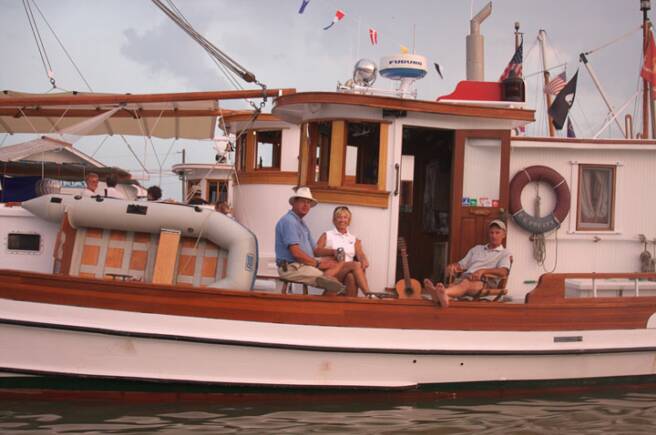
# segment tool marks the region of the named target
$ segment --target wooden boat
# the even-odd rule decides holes
[[[451,394],[466,389],[520,386],[656,383],[656,273],[649,271],[648,245],[654,234],[655,204],[642,200],[656,185],[656,141],[632,137],[617,139],[581,139],[514,136],[513,131],[534,121],[534,113],[523,102],[504,99],[501,84],[469,80],[438,101],[413,100],[352,86],[344,92],[267,91],[268,96],[277,96],[272,114],[223,113],[226,126],[238,136],[234,200],[236,218],[257,236],[257,259],[246,260],[252,250],[232,258],[257,266],[259,275],[275,275],[272,225],[287,210],[292,185],[309,185],[320,203],[305,219],[316,236],[327,228],[334,206],[347,204],[355,217],[351,228],[372,255],[368,276],[373,290],[391,289],[402,276],[396,253],[398,237],[406,238],[413,276],[440,280],[445,265],[462,257],[471,246],[484,241],[487,224],[495,218],[508,221],[507,245],[515,257],[508,284],[512,297],[499,302],[457,301],[444,310],[428,299],[378,299],[289,294],[259,288],[211,287],[221,276],[219,253],[225,247],[211,245],[203,230],[176,228],[179,236],[168,237],[166,213],[149,216],[149,232],[114,217],[98,228],[59,210],[56,224],[30,214],[31,229],[7,233],[7,250],[0,265],[0,389],[45,388],[52,380],[105,380],[111,386],[160,384],[164,390],[201,386],[215,392],[234,388],[281,389],[435,390]],[[193,125],[201,116],[204,131],[216,124],[216,100],[227,94],[148,95],[0,96],[0,121],[17,131],[27,126],[16,110],[48,126],[48,117],[86,117],[127,104],[141,123],[148,118],[163,118],[161,131],[149,131],[154,135],[200,134]],[[547,220],[513,222],[508,213],[531,197],[523,185],[537,173],[546,196],[539,209]],[[593,172],[611,187],[595,203],[602,212],[585,216],[589,192],[584,186]],[[546,273],[545,257],[534,258],[536,238],[525,227],[553,229],[543,244],[558,273]],[[138,131],[124,111],[117,111],[119,119],[111,128]],[[3,259],[20,254],[24,258],[19,267]],[[28,243],[39,230],[44,234],[40,243]],[[12,233],[18,239],[17,249],[8,249]],[[172,210],[180,205],[158,204],[157,209]],[[126,211],[141,204],[121,201]],[[263,149],[270,149],[271,159],[264,160]],[[239,93],[254,98],[260,91]],[[29,249],[20,249],[22,234]]]

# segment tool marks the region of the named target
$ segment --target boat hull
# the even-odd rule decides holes
[[[64,376],[121,380],[232,386],[313,388],[406,389],[456,383],[547,381],[646,376],[656,374],[656,328],[590,331],[458,331],[322,326],[186,317],[58,305],[1,299],[0,370],[12,373]]]

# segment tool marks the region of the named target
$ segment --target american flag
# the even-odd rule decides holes
[[[498,81],[502,81],[510,77],[522,77],[523,48],[523,40],[516,50],[512,58]]]
[[[544,89],[545,93],[552,95],[556,95],[565,87],[566,83],[566,74],[563,70],[563,72],[557,76],[546,85]]]

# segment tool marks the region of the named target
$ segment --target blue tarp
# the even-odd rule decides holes
[[[0,202],[22,202],[37,197],[38,195],[36,191],[36,183],[41,180],[41,176],[13,177],[0,176],[0,184],[2,185],[2,189],[0,192]]]

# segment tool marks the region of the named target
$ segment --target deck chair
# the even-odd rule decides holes
[[[474,295],[466,295],[459,298],[457,300],[472,301],[477,301],[482,300],[494,302],[500,301],[504,296],[508,294],[507,283],[510,272],[512,270],[513,258],[511,255],[509,273],[504,277],[491,273],[483,274],[481,281],[483,282],[483,288]],[[445,271],[447,286],[451,285],[462,274],[460,273],[451,274],[447,271]]]

